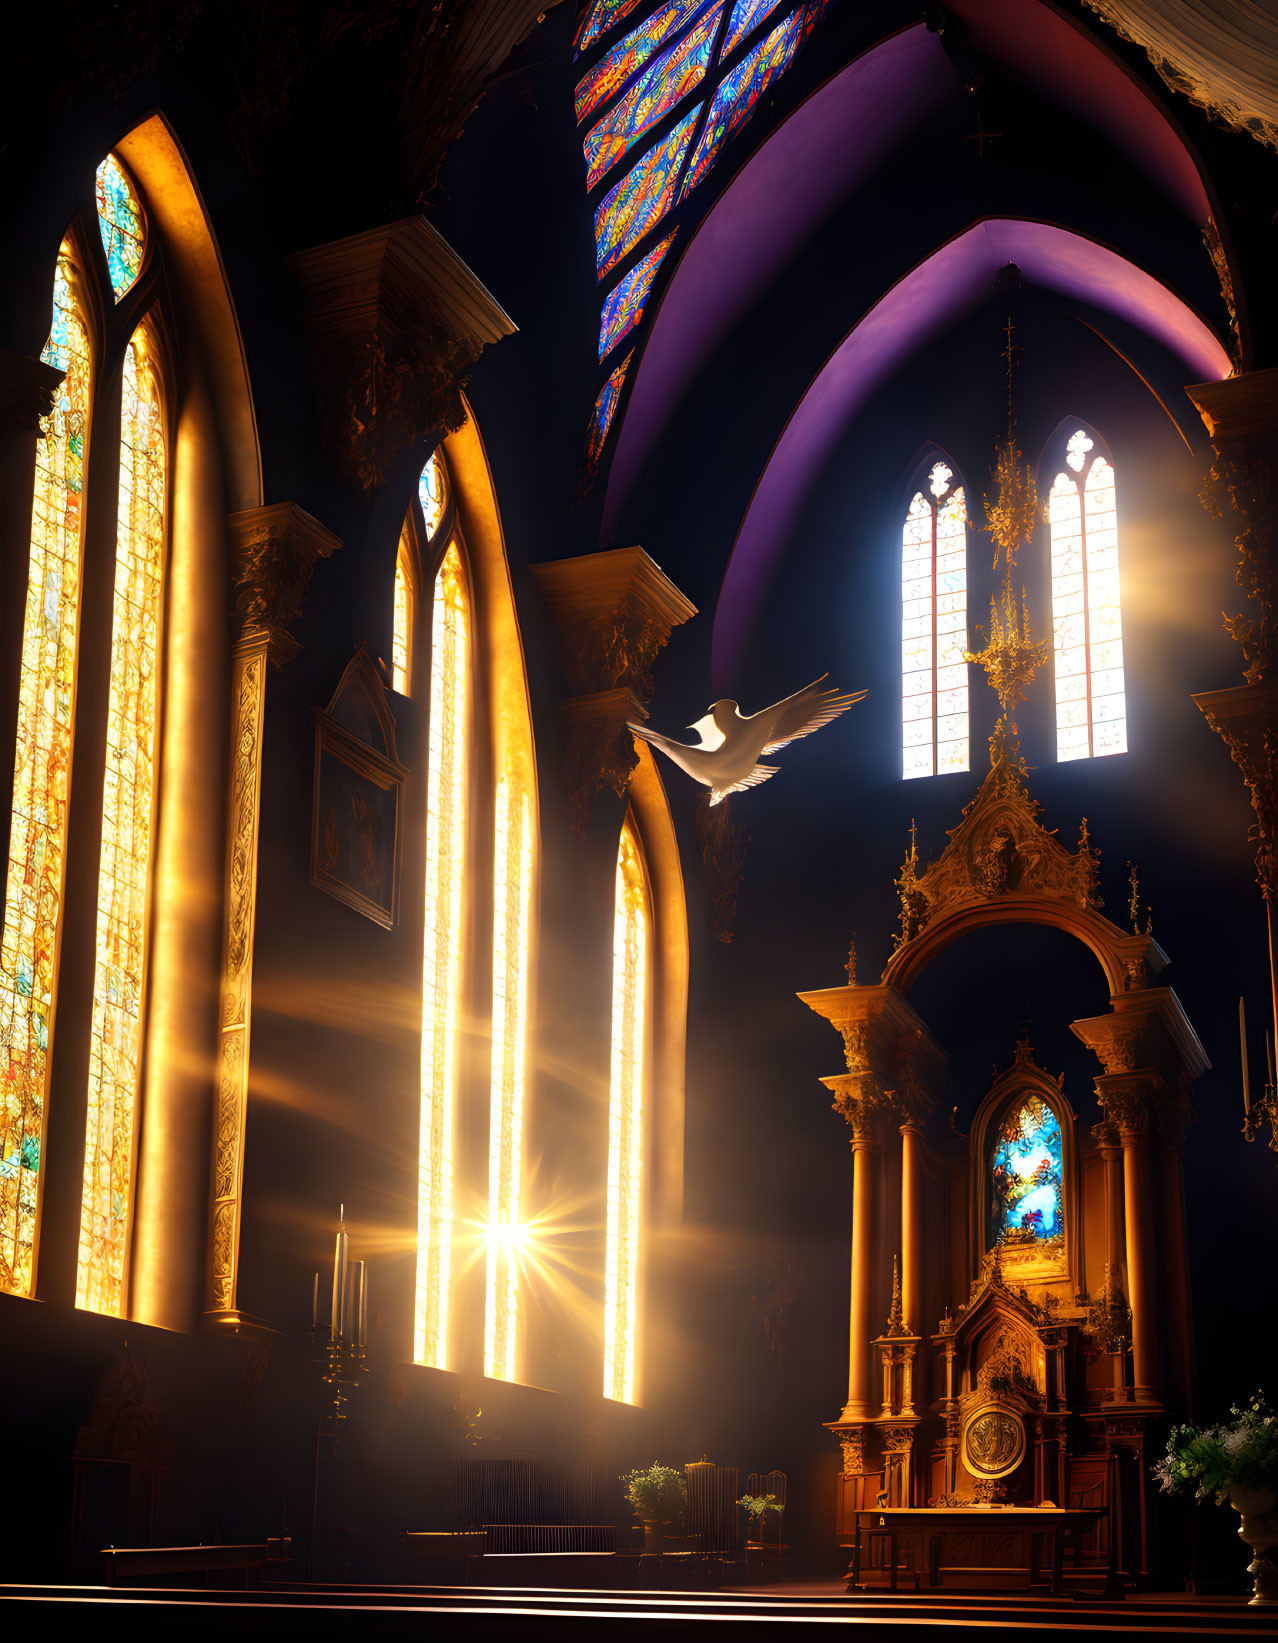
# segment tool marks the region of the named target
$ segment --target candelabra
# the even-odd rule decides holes
[[[1241,1133],[1248,1143],[1253,1143],[1262,1125],[1269,1123],[1271,1133],[1269,1147],[1278,1153],[1278,1088],[1275,1084],[1272,1043],[1266,1031],[1266,1054],[1268,1078],[1261,1095],[1253,1101],[1250,1090],[1248,1047],[1244,998],[1239,998],[1239,1024],[1240,1028],[1242,1087],[1245,1115]]]
[[[329,1324],[319,1323],[319,1272],[313,1276],[311,1325],[308,1331],[312,1349],[311,1361],[321,1367],[321,1381],[333,1389],[330,1412],[317,1421],[309,1572],[312,1579],[315,1575],[321,1451],[324,1439],[331,1440],[330,1453],[335,1449],[341,1423],[346,1419],[349,1394],[368,1371],[366,1361],[368,1288],[365,1262],[349,1260],[349,1242],[342,1204],[335,1241]]]

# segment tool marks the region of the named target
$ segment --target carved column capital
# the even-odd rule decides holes
[[[565,702],[572,818],[578,834],[583,837],[595,797],[605,783],[623,795],[637,759],[627,722],[644,720],[653,689],[652,667],[675,627],[690,619],[697,611],[641,547],[636,546],[543,563],[532,569],[558,633],[563,664],[571,694]]]
[[[40,432],[43,419],[52,413],[58,388],[63,380],[65,373],[35,357],[13,351],[0,346],[0,421],[34,432]]]
[[[848,1075],[822,1081],[836,1093],[835,1109],[851,1122],[846,1103],[840,1105],[839,1091],[855,1088],[856,1109],[863,1114],[873,1112],[877,1122],[898,1127],[903,1123],[922,1127],[948,1088],[947,1057],[903,994],[892,986],[849,986],[799,994],[800,999],[834,1026],[843,1040]]]
[[[1246,784],[1256,818],[1256,879],[1267,902],[1273,903],[1278,889],[1278,682],[1252,683],[1237,687],[1195,694],[1193,700],[1225,743]]]
[[[272,662],[281,668],[299,649],[288,628],[302,608],[316,559],[328,557],[341,546],[340,539],[294,503],[284,502],[235,513],[227,517],[232,541],[235,602],[242,615],[244,640],[266,637]]]
[[[1096,1091],[1101,1102],[1105,1121],[1116,1132],[1121,1146],[1146,1145],[1150,1139],[1152,1117],[1156,1101],[1156,1092],[1162,1081],[1157,1073],[1147,1072],[1106,1075],[1096,1080]]]
[[[514,324],[471,271],[423,216],[415,216],[293,255],[287,262],[301,289],[305,316],[314,344],[315,382],[325,440],[345,479],[368,490],[384,483],[398,454],[430,437],[454,431],[466,420],[462,396],[468,376],[483,347],[515,332]]]

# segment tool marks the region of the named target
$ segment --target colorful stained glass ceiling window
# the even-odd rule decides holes
[[[644,66],[659,47],[676,36],[682,28],[706,6],[708,0],[671,0],[609,50],[580,81],[576,89],[575,102],[577,121],[582,122],[626,84],[628,80]]]
[[[446,483],[442,458],[437,450],[428,459],[419,478],[419,499],[423,515],[427,543],[432,539],[443,515],[446,503]]]
[[[607,30],[630,14],[638,4],[638,0],[595,0],[578,35],[574,55],[579,56],[590,48]]]
[[[680,190],[680,199],[684,199],[706,174],[723,144],[751,114],[758,100],[771,81],[787,68],[803,36],[803,13],[801,9],[792,13],[767,34],[764,38],[719,85]]]
[[[593,476],[596,470],[614,418],[622,386],[633,355],[633,349],[610,375],[596,400],[587,437],[586,466],[587,476]]]
[[[782,0],[736,0],[721,51],[721,58],[730,55],[755,25],[763,22],[780,4]]]
[[[694,125],[703,105],[697,103],[662,141],[654,145],[605,197],[595,215],[597,268],[600,279],[665,215],[673,201],[679,170],[692,138]]]
[[[601,319],[599,354],[600,360],[639,323],[656,275],[675,237],[672,233],[662,241],[630,271],[612,291],[605,302]]]
[[[125,171],[113,155],[108,155],[98,168],[96,175],[96,200],[98,221],[112,289],[117,302],[136,282],[144,258],[146,229],[141,204]]]
[[[710,63],[723,5],[712,5],[674,47],[652,62],[614,106],[587,134],[583,146],[588,168],[587,186],[591,188],[619,161],[635,142],[702,81]]]

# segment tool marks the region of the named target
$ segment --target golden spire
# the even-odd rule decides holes
[[[899,1336],[907,1333],[903,1318],[902,1305],[902,1294],[899,1267],[899,1257],[894,1254],[893,1261],[893,1280],[891,1306],[884,1333],[889,1337]]]
[[[1030,541],[1038,518],[1038,498],[1035,478],[1017,443],[1013,396],[1013,375],[1015,359],[1020,350],[1013,341],[1014,327],[1010,314],[1006,326],[1005,358],[1008,396],[1008,425],[1005,440],[997,449],[995,474],[996,494],[993,500],[986,496],[987,527],[995,543],[994,569],[998,569],[1001,555],[1007,571],[1015,568],[1020,547]]]
[[[857,953],[854,929],[851,933],[848,957],[845,966],[849,986],[857,986]]]

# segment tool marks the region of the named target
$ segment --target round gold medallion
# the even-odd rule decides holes
[[[969,1416],[964,1426],[962,1456],[965,1468],[979,1478],[995,1479],[1005,1476],[1019,1465],[1025,1450],[1025,1430],[1023,1421],[1018,1413],[1004,1405],[994,1403],[982,1406]]]

